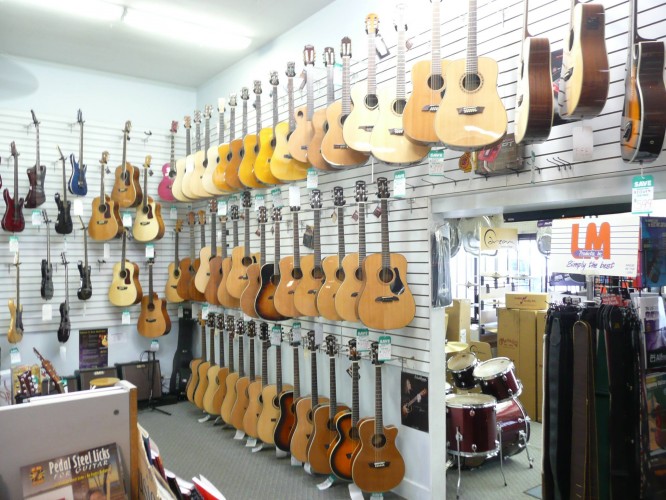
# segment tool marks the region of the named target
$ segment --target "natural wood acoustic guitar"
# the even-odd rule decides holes
[[[312,120],[314,113],[313,82],[314,78],[312,70],[315,59],[315,48],[311,45],[305,45],[303,52],[303,59],[305,68],[306,80],[306,105],[296,109],[294,118],[296,125],[294,130],[288,140],[288,147],[289,153],[293,159],[303,163],[310,163],[308,159],[308,147],[312,139],[314,132]]]
[[[199,292],[204,293],[206,290],[211,274],[210,261],[220,250],[217,246],[216,224],[217,212],[217,201],[212,199],[209,203],[209,212],[211,220],[211,246],[204,246],[200,249],[199,256],[200,264],[195,277],[195,287]]]
[[[108,241],[119,236],[123,230],[123,226],[118,205],[111,197],[105,194],[104,177],[106,173],[109,153],[105,150],[100,161],[101,168],[100,187],[100,196],[93,198],[91,216],[88,225],[88,233],[91,238],[97,241]]]
[[[265,263],[266,248],[265,241],[265,227],[267,220],[267,210],[265,206],[260,206],[258,210],[258,221],[260,236],[260,257],[259,262],[254,262],[249,265],[246,272],[247,276],[247,285],[241,294],[240,301],[241,310],[247,315],[253,318],[259,318],[256,310],[255,305],[261,286],[261,270]]]
[[[144,162],[143,183],[144,183],[142,203],[136,207],[136,212],[132,229],[132,234],[135,240],[144,243],[160,240],[164,236],[165,230],[165,226],[161,212],[161,204],[152,197],[148,195],[148,176],[152,175],[151,166],[151,156],[147,155]]]
[[[274,262],[270,263],[266,263],[261,267],[260,276],[260,287],[256,297],[254,306],[258,316],[265,320],[274,321],[281,321],[287,318],[276,310],[274,300],[276,291],[281,279],[279,264],[281,243],[280,238],[281,207],[274,206],[272,210],[272,219],[274,223]],[[264,258],[264,253],[262,248],[262,261]]]
[[[204,190],[211,196],[221,196],[231,191],[231,188],[222,182],[221,184],[222,188],[218,187],[215,182],[215,176],[220,160],[219,150],[224,141],[225,131],[225,110],[226,102],[224,98],[218,98],[218,144],[210,145],[210,140],[207,141],[208,147],[207,146],[206,168],[201,180]]]
[[[137,323],[137,330],[142,337],[155,338],[168,334],[171,330],[171,321],[166,308],[166,301],[162,300],[154,290],[153,285],[153,271],[154,259],[149,259],[148,263],[149,277],[149,293],[141,298],[141,311]]]
[[[213,174],[213,182],[217,189],[224,191],[235,191],[239,188],[233,186],[226,181],[226,172],[229,162],[232,158],[230,147],[230,143],[235,139],[235,114],[237,103],[237,95],[232,93],[228,103],[230,108],[229,135],[229,142],[224,143],[224,128],[220,128],[220,133],[218,151],[218,161]]]
[[[229,366],[229,371],[225,380],[226,388],[226,392],[221,407],[220,415],[226,424],[231,424],[231,417],[233,406],[236,400],[236,383],[239,378],[239,372],[235,370],[234,361],[234,340],[237,331],[242,334],[244,327],[242,319],[235,321],[233,316],[229,315],[227,318],[228,342],[229,352],[228,356]]]
[[[239,298],[234,297],[228,292],[227,283],[232,265],[232,261],[231,256],[227,256],[226,231],[223,231],[222,236],[221,254],[222,260],[221,280],[217,290],[217,298],[221,305],[228,308],[236,309],[240,307],[240,303]],[[232,223],[232,239],[233,249],[239,246],[238,230],[239,210],[238,205],[233,205],[229,208],[230,216]]]
[[[182,182],[180,186],[185,196],[191,200],[196,200],[201,198],[193,191],[193,179],[196,167],[196,159],[201,149],[201,110],[195,110],[194,113],[195,135],[195,143],[194,152],[192,152],[186,157],[185,170]]]
[[[198,136],[197,139],[197,151],[194,156],[194,169],[189,179],[190,191],[194,194],[197,199],[205,199],[212,195],[204,188],[202,180],[207,168],[207,158],[210,141],[210,119],[212,115],[212,105],[205,105],[203,114],[204,122],[204,146],[202,147]]]
[[[261,350],[262,354],[261,361],[262,367],[261,376],[257,377],[254,373],[253,366],[254,355],[252,351],[251,356],[250,383],[247,389],[249,403],[243,418],[243,428],[246,434],[252,438],[258,438],[258,420],[263,408],[263,399],[262,401],[263,388],[267,381],[268,369],[268,350],[270,343],[268,332],[268,324],[263,321],[260,325],[259,337],[261,344]]]
[[[326,109],[334,103],[335,99],[334,78],[335,52],[332,46],[324,49],[323,57],[327,72],[327,88],[326,108],[320,108],[314,112],[314,92],[313,85],[308,86],[307,90],[308,108],[313,107],[312,122],[313,134],[310,142],[307,147],[307,160],[311,165],[319,170],[326,171],[335,170],[325,159],[322,154],[322,142],[328,128],[326,113]],[[314,74],[309,74],[307,80],[314,79]]]
[[[123,145],[122,164],[116,168],[114,185],[111,194],[111,198],[122,208],[135,207],[141,203],[142,199],[142,192],[139,180],[139,171],[127,161],[127,143],[129,140],[129,136],[131,129],[131,123],[128,119],[125,124],[123,131]]]
[[[245,188],[239,178],[239,167],[242,160],[242,156],[243,138],[247,131],[246,111],[244,112],[243,135],[239,138],[235,138],[235,117],[236,97],[234,94],[230,100],[231,112],[231,117],[230,126],[231,130],[228,151],[226,155],[224,182],[236,191]],[[249,90],[246,86],[241,89],[241,99],[244,104],[244,110],[246,110],[247,101],[249,98]]]
[[[115,264],[113,270],[113,277],[108,292],[108,298],[112,305],[120,307],[127,307],[140,302],[143,294],[139,279],[139,267],[134,263],[126,259],[126,251],[127,229],[122,232],[122,246],[121,261]]]
[[[315,317],[319,315],[316,298],[324,280],[324,273],[321,262],[321,240],[320,236],[321,214],[322,203],[321,200],[321,191],[318,189],[313,189],[310,194],[311,196],[310,205],[314,212],[314,253],[303,256],[301,261],[302,277],[294,292],[294,303],[299,315]]]
[[[171,191],[175,199],[180,202],[187,202],[191,200],[184,193],[182,189],[182,184],[186,169],[187,159],[191,153],[191,116],[184,116],[185,140],[185,144],[186,150],[185,157],[179,158],[176,162],[176,175],[173,182]]]
[[[323,259],[322,266],[324,277],[324,281],[316,297],[317,306],[320,316],[333,321],[339,321],[343,318],[337,313],[335,306],[335,298],[340,286],[345,278],[344,270],[342,265],[345,255],[344,212],[345,201],[342,187],[336,185],[333,189],[334,205],[337,210],[338,240],[338,254],[328,256]]]
[[[22,319],[23,307],[20,301],[20,266],[19,253],[16,251],[13,265],[16,269],[16,300],[10,299],[8,302],[8,307],[10,314],[8,333],[7,341],[11,344],[17,344],[22,340],[24,332],[24,327]]]
[[[261,129],[261,94],[262,92],[260,80],[255,80],[253,91],[255,95],[255,101],[254,106],[256,118],[256,134],[247,134],[247,100],[243,100],[243,147],[241,151],[242,160],[239,166],[239,178],[242,184],[248,188],[259,188],[264,186],[258,179],[255,172],[255,163],[259,147],[259,137]]]
[[[191,265],[190,274],[191,278],[188,284],[188,291],[190,300],[201,302],[205,302],[205,296],[196,286],[196,276],[201,264],[201,256],[192,261]],[[206,212],[203,210],[199,210],[197,215],[200,231],[200,249],[206,248],[205,230],[206,216]],[[195,248],[192,245],[191,249],[193,253]]]
[[[187,216],[189,230],[190,232],[190,251],[189,256],[178,261],[179,272],[180,276],[177,282],[177,286],[176,290],[178,295],[184,300],[190,300],[190,281],[194,278],[196,271],[194,268],[194,236],[195,216],[194,212],[190,211]]]
[[[241,201],[244,211],[244,246],[236,246],[232,251],[231,260],[232,264],[226,284],[229,294],[233,297],[240,299],[243,291],[248,283],[247,269],[252,263],[256,263],[259,259],[260,255],[251,253],[250,248],[250,215],[251,197],[249,191],[244,191],[241,196]]]
[[[289,335],[289,342],[292,348],[293,370],[293,390],[286,389],[278,393],[279,401],[279,416],[275,428],[273,436],[276,448],[289,453],[291,440],[295,424],[295,418],[296,404],[300,399],[301,395],[300,388],[300,366],[299,357],[300,335],[297,338],[292,331]]]
[[[203,410],[210,415],[219,416],[221,407],[221,400],[219,405],[214,404],[215,395],[219,392],[219,380],[218,375],[220,371],[220,365],[216,364],[215,351],[215,333],[219,330],[219,342],[221,347],[224,343],[222,331],[219,327],[216,314],[209,312],[208,320],[209,328],[210,365],[206,375],[208,383],[206,390],[203,397]]]
[[[216,224],[217,220],[218,202],[214,198],[210,203],[211,229],[211,241],[210,254],[207,265],[208,269],[207,275],[205,279],[204,295],[207,302],[213,305],[221,305],[218,299],[217,293],[222,279],[222,266],[223,258],[220,254],[222,249],[217,245],[217,228]],[[226,256],[226,217],[220,217],[222,225],[221,236],[224,247],[224,256]]]
[[[220,415],[222,406],[227,391],[226,379],[229,373],[229,367],[225,366],[224,343],[223,333],[225,329],[230,332],[234,327],[234,318],[230,315],[225,315],[219,312],[216,316],[216,324],[217,328],[220,333],[219,348],[219,368],[217,376],[217,382],[218,388],[213,397],[209,413],[216,415]],[[230,350],[230,354],[232,351],[233,340],[229,340]]]
[[[256,335],[255,324],[252,320],[247,323],[247,335],[249,339],[250,355],[250,375],[245,372],[244,355],[243,326],[240,326],[238,349],[239,351],[239,376],[235,386],[236,398],[231,413],[230,422],[233,427],[240,431],[244,431],[243,424],[243,419],[249,403],[248,387],[255,377],[254,368],[255,370],[254,359],[254,340]]]
[[[292,213],[293,221],[292,227],[293,237],[293,255],[284,257],[280,260],[279,269],[280,279],[274,295],[274,304],[277,311],[284,316],[292,318],[298,317],[300,313],[296,308],[294,300],[294,294],[303,276],[300,257],[300,246],[299,221],[298,214],[301,206],[294,205],[290,208]]]
[[[199,378],[198,366],[206,359],[206,352],[203,348],[201,357],[192,359],[189,366],[190,368],[191,374],[186,386],[186,394],[188,401],[194,404],[194,397]],[[206,345],[206,320],[200,315],[199,322],[202,347]]]
[[[213,363],[215,349],[214,340],[214,334],[215,324],[214,315],[210,314],[206,319],[205,324],[202,328],[208,327],[210,338],[210,344],[206,346],[206,335],[202,335],[202,353],[206,353],[206,349],[209,349],[208,357],[204,354],[203,361],[198,367],[198,384],[195,391],[194,398],[194,403],[199,409],[204,410],[203,402],[205,393],[207,391],[209,380],[207,376],[209,370]]]
[[[183,223],[183,219],[177,219],[174,229],[175,237],[174,236],[175,256],[175,260],[168,265],[168,276],[165,288],[165,295],[167,302],[174,303],[179,303],[184,301],[185,299],[179,295],[177,290],[179,281],[181,277],[181,272],[179,266],[180,262],[179,255],[179,238]]]
[[[271,159],[275,151],[276,139],[275,131],[279,122],[278,117],[278,90],[279,80],[277,71],[270,71],[270,83],[272,87],[271,93],[272,103],[272,126],[261,129],[259,133],[259,149],[254,166],[254,172],[260,182],[268,185],[279,184],[281,181],[275,177],[271,171]]]

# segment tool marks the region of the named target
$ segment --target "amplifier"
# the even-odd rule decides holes
[[[156,399],[162,397],[162,390],[161,373],[159,360],[137,361],[127,363],[120,363],[116,364],[119,378],[130,382],[138,388],[138,401],[143,401],[151,399],[151,388],[152,390],[152,399]]]
[[[79,389],[78,380],[76,376],[68,376],[64,377],[61,377],[61,380],[66,387],[68,393],[73,392],[77,392]],[[41,391],[42,395],[53,394],[57,393],[55,385],[51,379],[44,378],[42,381],[42,387]]]
[[[96,378],[107,377],[117,377],[117,368],[108,366],[110,367],[104,367],[84,369],[75,371],[75,376],[79,378],[79,382],[78,386],[79,390],[86,390],[90,389],[90,381]]]

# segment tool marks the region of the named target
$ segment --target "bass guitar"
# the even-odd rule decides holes
[[[261,81],[255,79],[253,91],[255,95],[255,100],[254,107],[256,115],[256,134],[247,134],[247,100],[243,99],[243,147],[241,151],[242,160],[239,166],[239,178],[242,184],[249,188],[259,188],[263,186],[256,176],[254,167],[256,158],[259,148],[259,136],[261,128]]]
[[[312,139],[314,131],[312,121],[314,111],[313,84],[314,76],[312,70],[315,58],[315,51],[313,45],[305,45],[303,55],[306,76],[307,102],[306,106],[296,109],[294,118],[296,125],[295,129],[288,139],[288,147],[289,153],[293,159],[303,163],[309,163],[308,156],[308,146]]]
[[[70,193],[77,196],[86,196],[88,189],[86,179],[87,166],[83,162],[83,132],[84,122],[80,108],[77,114],[77,122],[79,125],[80,132],[79,141],[79,152],[78,163],[73,153],[69,155],[70,163],[72,169],[67,186]]]
[[[289,342],[292,347],[293,367],[293,390],[287,389],[278,393],[279,401],[279,417],[275,426],[273,438],[276,448],[289,453],[291,440],[296,420],[296,403],[301,399],[300,386],[300,368],[299,357],[300,335],[296,338],[292,331],[289,335]]]
[[[189,178],[190,191],[194,194],[197,199],[209,198],[212,195],[203,188],[202,179],[205,173],[207,166],[207,156],[210,143],[210,120],[212,113],[212,105],[205,105],[204,110],[204,146],[202,150],[198,134],[197,137],[197,151],[194,156],[194,170]]]
[[[299,315],[315,317],[319,315],[316,299],[318,293],[324,281],[324,272],[321,263],[321,250],[320,233],[321,211],[321,192],[317,189],[312,189],[311,194],[310,205],[314,212],[314,254],[305,255],[302,259],[301,267],[302,271],[302,277],[294,292],[294,303]]]
[[[123,145],[122,164],[116,168],[114,185],[112,190],[111,197],[122,208],[136,207],[142,202],[143,196],[139,179],[139,170],[130,164],[127,160],[127,143],[129,140],[129,135],[131,128],[131,121],[126,121],[123,131]]]
[[[666,89],[664,85],[663,72],[665,61],[664,41],[643,39],[638,33],[637,16],[637,0],[631,1],[629,40],[629,51],[625,81],[625,92],[620,142],[622,158],[626,162],[639,162],[652,163],[660,154],[663,146],[666,127],[666,110],[662,104],[666,102]]]
[[[10,318],[7,341],[11,344],[17,344],[23,339],[24,328],[22,318],[23,309],[20,300],[20,268],[19,253],[17,252],[14,257],[14,266],[16,269],[16,300],[10,299],[8,303],[8,307],[10,314]]]
[[[46,227],[47,239],[47,258],[41,260],[41,279],[40,294],[43,300],[51,300],[54,294],[53,275],[53,270],[51,262],[50,233],[50,225],[51,221],[48,217],[46,210],[42,210],[42,218]]]
[[[209,146],[207,150],[206,166],[205,171],[201,180],[203,188],[210,196],[220,196],[231,190],[228,186],[221,184],[225,189],[219,188],[215,182],[217,167],[220,163],[220,158],[219,149],[224,142],[225,128],[225,106],[226,102],[224,98],[218,98],[218,144],[210,146],[210,140],[207,136]]]
[[[23,214],[23,210],[24,198],[19,198],[18,191],[18,158],[19,154],[16,147],[15,142],[12,141],[10,148],[14,163],[14,197],[12,198],[9,193],[9,189],[5,188],[3,192],[3,196],[6,206],[6,210],[1,222],[2,230],[15,233],[24,231],[25,226],[25,222]]]
[[[175,148],[175,135],[178,129],[178,121],[172,121],[170,131],[170,161],[162,166],[162,178],[158,186],[158,194],[161,199],[168,202],[172,202],[177,201],[172,192],[172,188],[176,175]]]
[[[185,298],[179,295],[177,289],[181,277],[179,253],[179,238],[183,223],[183,219],[177,219],[174,230],[175,236],[175,261],[170,263],[168,266],[168,276],[165,288],[165,295],[167,302],[174,303],[184,302]]]
[[[108,291],[108,297],[111,304],[120,307],[127,307],[140,302],[143,294],[139,279],[139,267],[134,263],[126,259],[126,250],[127,230],[123,230],[122,237],[122,248],[121,261],[115,264],[113,270],[113,278]]]
[[[194,395],[194,403],[197,408],[204,410],[203,403],[203,399],[208,387],[208,381],[207,374],[212,362],[212,356],[214,356],[214,336],[215,322],[213,313],[208,315],[204,322],[202,319],[202,330],[204,333],[202,336],[202,354],[203,358],[202,361],[197,368],[198,374],[198,383]],[[210,345],[210,351],[211,357],[207,359],[206,350],[207,348],[205,330],[206,326],[210,333],[211,340]]]
[[[190,256],[178,261],[179,273],[179,278],[177,281],[177,287],[176,289],[178,296],[185,300],[190,300],[190,283],[194,278],[196,271],[194,268],[194,237],[195,215],[193,211],[189,212],[187,217],[189,230],[190,230]]]
[[[387,178],[379,177],[377,181],[381,212],[381,232],[382,252],[378,254],[373,254],[365,258],[363,266],[364,285],[359,295],[358,306],[359,319],[369,328],[380,330],[386,330],[402,328],[411,322],[415,314],[415,302],[406,281],[407,269],[407,260],[403,255],[390,253],[389,244],[388,213],[388,199],[390,195]]]
[[[61,344],[67,342],[70,336],[71,329],[69,301],[68,280],[68,263],[65,252],[61,252],[61,261],[64,268],[65,278],[65,300],[59,305],[60,319],[60,324],[57,333],[58,340]]]
[[[211,220],[211,246],[201,250],[200,255],[200,267],[195,278],[195,285],[200,291],[202,287],[206,301],[210,304],[215,305],[221,305],[216,295],[222,278],[222,258],[219,254],[221,249],[217,244],[217,229],[216,225],[218,204],[217,200],[212,200],[208,203],[210,207],[209,211]],[[222,226],[222,231],[224,244],[226,245],[226,219]]]
[[[236,94],[231,94],[228,102],[230,109],[230,140],[226,144],[224,141],[224,128],[220,128],[219,137],[218,156],[218,160],[213,177],[213,182],[218,190],[226,192],[231,192],[238,189],[227,182],[226,177],[227,166],[232,158],[230,147],[230,143],[234,140],[235,134],[235,112],[237,104],[237,98]]]
[[[209,331],[210,365],[206,374],[207,386],[203,395],[202,404],[204,411],[210,415],[219,416],[221,403],[216,407],[213,404],[214,397],[219,389],[218,373],[220,369],[216,362],[215,353],[215,335],[218,328],[217,316],[213,313],[209,313],[207,322],[209,327]],[[220,329],[220,345],[223,345],[224,339]]]
[[[176,172],[171,189],[172,194],[177,201],[184,202],[190,201],[190,198],[186,196],[182,189],[182,184],[186,169],[187,159],[191,154],[191,116],[184,116],[185,139],[186,151],[184,158],[179,158],[176,162]]]
[[[29,181],[29,190],[25,200],[25,206],[32,209],[42,205],[46,200],[44,188],[44,184],[46,172],[46,167],[41,164],[40,154],[39,123],[33,110],[31,110],[32,117],[35,128],[36,136],[36,161],[34,166],[27,169],[26,171]]]
[[[105,195],[104,177],[106,173],[109,153],[105,150],[100,161],[101,168],[100,189],[100,196],[95,198],[92,203],[92,208],[91,217],[88,224],[88,233],[91,238],[97,241],[107,241],[115,238],[120,235],[123,230],[123,226],[119,210],[119,205],[109,196]]]
[[[277,312],[286,317],[291,318],[298,317],[300,314],[296,308],[294,300],[294,294],[303,277],[300,256],[299,220],[298,215],[300,208],[298,204],[290,207],[292,213],[293,221],[292,229],[293,235],[293,255],[284,257],[279,261],[279,273],[280,277],[274,295],[274,304]]]
[[[589,2],[583,3],[578,0],[572,0],[569,28],[564,44],[558,94],[559,117],[567,120],[591,118],[598,115],[605,105],[609,89],[609,64],[605,41],[605,10],[602,4]]]
[[[137,332],[144,337],[151,338],[156,338],[169,333],[171,329],[171,321],[166,308],[166,302],[159,298],[153,287],[153,271],[154,259],[148,259],[149,281],[149,293],[141,298],[141,309],[137,324]]]
[[[221,251],[222,263],[221,279],[217,291],[217,296],[218,300],[222,306],[236,309],[240,307],[240,302],[239,298],[234,297],[229,293],[227,285],[232,266],[232,260],[231,256],[227,256],[227,250],[226,233],[224,230],[222,233],[222,253]],[[239,210],[238,205],[232,205],[230,208],[230,217],[232,221],[232,239],[233,249],[239,246],[238,230]]]
[[[258,316],[265,320],[274,321],[281,321],[287,318],[279,313],[275,307],[274,299],[277,287],[280,281],[280,223],[282,219],[281,212],[281,208],[274,206],[272,212],[272,219],[274,223],[274,262],[262,264],[260,274],[260,287],[255,300],[254,308]],[[263,250],[262,248],[262,260],[265,260]]]
[[[144,162],[144,177],[143,200],[141,204],[137,206],[132,231],[134,239],[143,243],[160,240],[164,236],[165,230],[165,225],[161,213],[161,204],[148,195],[148,175],[152,176],[151,163],[151,156],[147,155]]]
[[[91,267],[88,260],[88,249],[87,228],[84,223],[82,218],[79,216],[79,221],[81,225],[84,237],[84,261],[77,261],[77,265],[80,277],[80,285],[77,294],[78,299],[84,301],[90,299],[92,295],[91,272]]]
[[[237,104],[236,97],[234,94],[230,100],[231,111],[230,132],[230,140],[226,157],[224,182],[234,190],[241,190],[243,186],[240,180],[238,170],[242,159],[241,152],[243,143],[242,138],[235,139],[235,108]],[[241,98],[245,103],[249,98],[249,91],[247,87],[241,88]]]
[[[206,319],[200,315],[199,320],[202,350],[202,356],[199,358],[192,359],[189,366],[190,368],[191,374],[186,386],[186,396],[189,401],[194,404],[194,396],[199,380],[198,366],[206,359],[206,351],[205,347],[206,343]]]
[[[395,442],[399,430],[394,426],[384,426],[383,422],[381,362],[378,358],[378,342],[373,342],[371,348],[371,356],[375,369],[375,417],[364,419],[359,425],[359,445],[354,453],[352,467],[352,476],[354,483],[364,492],[382,492],[389,491],[398,486],[404,477],[405,469],[404,459],[397,448]]]
[[[326,110],[332,105],[335,100],[334,93],[334,76],[335,54],[333,47],[325,47],[323,55],[324,61],[327,71],[327,103],[325,108],[314,111],[314,97],[308,93],[308,110],[311,105],[313,110],[312,119],[312,125],[313,131],[312,138],[307,147],[307,156],[308,162],[314,167],[323,171],[330,171],[335,169],[326,161],[322,153],[322,142],[328,127],[326,115]],[[313,91],[313,86],[309,86],[308,92]],[[314,79],[314,75],[310,75],[310,78]]]
[[[257,263],[259,255],[250,253],[250,215],[251,197],[249,191],[244,191],[241,196],[242,204],[244,211],[244,247],[235,247],[232,251],[232,265],[226,285],[230,295],[236,298],[240,299],[242,293],[248,283],[247,268],[253,263]]]
[[[71,216],[71,202],[67,200],[67,195],[65,171],[65,158],[59,146],[57,146],[58,151],[60,156],[60,160],[62,164],[62,185],[64,198],[62,200],[59,193],[55,193],[55,200],[58,211],[57,219],[55,225],[55,231],[59,234],[68,235],[73,231],[73,224]]]
[[[344,208],[345,202],[343,192],[343,188],[339,186],[333,187],[334,205],[337,210],[338,240],[338,254],[328,256],[323,259],[322,266],[324,277],[324,281],[316,297],[317,308],[321,316],[332,321],[339,321],[343,318],[337,313],[335,306],[335,298],[340,286],[345,278],[345,272],[342,264],[345,257],[344,212]]]
[[[219,332],[219,362],[218,371],[216,377],[216,381],[217,389],[209,403],[207,399],[207,395],[204,396],[204,408],[209,414],[216,415],[220,415],[222,406],[226,392],[226,378],[229,373],[229,368],[225,366],[224,345],[224,338],[223,334],[224,330],[230,331],[233,327],[233,316],[227,316],[225,321],[225,315],[221,313],[216,315],[216,327]],[[209,387],[211,383],[209,378]],[[205,407],[208,403],[208,408]]]
[[[263,408],[263,404],[262,395],[264,386],[267,382],[268,372],[267,368],[268,364],[268,351],[269,345],[268,324],[263,321],[260,325],[259,337],[261,344],[261,360],[262,368],[261,377],[256,377],[254,369],[254,350],[252,350],[253,342],[251,338],[250,379],[250,383],[247,389],[248,399],[248,405],[243,418],[243,428],[246,434],[252,438],[258,438],[258,420]]]
[[[277,71],[270,71],[270,77],[273,117],[272,126],[261,129],[259,133],[259,150],[254,165],[254,172],[260,182],[269,185],[279,184],[280,180],[275,177],[271,171],[270,165],[272,156],[273,156],[276,144],[276,138],[275,131],[278,124],[278,90],[279,80]]]
[[[190,152],[185,159],[185,170],[180,187],[183,193],[188,199],[193,200],[200,199],[193,190],[193,184],[192,180],[194,176],[195,166],[196,161],[195,159],[197,154],[201,148],[201,113],[198,109],[194,111],[195,135],[195,148],[194,152]]]
[[[265,225],[267,221],[267,210],[265,206],[260,206],[258,213],[258,221],[260,236],[260,257],[259,262],[254,262],[249,265],[246,272],[247,278],[247,285],[241,294],[240,301],[240,306],[242,311],[249,316],[255,318],[259,318],[255,306],[256,301],[261,285],[261,270],[265,264],[266,249],[265,242]]]

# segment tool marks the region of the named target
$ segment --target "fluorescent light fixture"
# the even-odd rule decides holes
[[[18,3],[26,4],[71,15],[93,19],[101,21],[118,21],[121,17],[124,11],[124,6],[98,0],[24,0]]]

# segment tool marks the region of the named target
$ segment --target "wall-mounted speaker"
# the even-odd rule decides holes
[[[152,392],[152,399],[159,399],[162,395],[161,373],[159,360],[152,361],[136,361],[128,363],[120,363],[116,364],[119,378],[130,382],[138,388],[138,401],[145,401],[151,399],[151,390]]]

